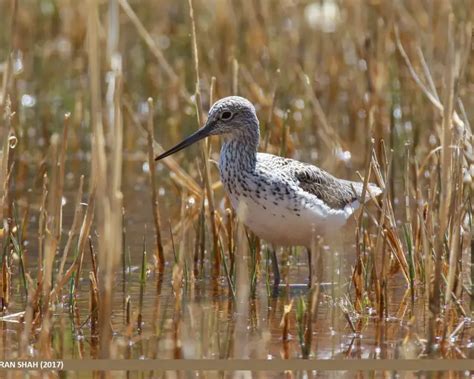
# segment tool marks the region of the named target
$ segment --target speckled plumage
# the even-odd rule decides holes
[[[160,159],[181,149],[196,141],[209,135],[223,135],[225,140],[220,153],[219,169],[222,182],[239,219],[261,238],[276,245],[297,245],[310,246],[313,234],[322,234],[339,229],[359,206],[359,200],[362,190],[362,183],[339,179],[313,165],[269,154],[257,152],[259,141],[259,122],[253,105],[243,97],[231,96],[219,100],[211,107],[206,125],[179,145],[158,157]],[[377,186],[370,184],[368,189],[375,197],[382,192]]]

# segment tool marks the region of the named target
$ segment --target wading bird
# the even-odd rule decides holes
[[[259,138],[259,123],[254,106],[246,98],[231,96],[220,99],[212,105],[204,126],[172,148],[156,157],[159,160],[177,152],[202,139],[212,135],[222,135],[225,139],[220,153],[219,168],[221,180],[239,220],[262,239],[274,245],[283,246],[303,246],[307,248],[311,268],[310,249],[314,235],[326,235],[341,228],[359,206],[363,183],[339,179],[313,165],[287,158],[258,152]],[[378,196],[381,192],[380,188],[373,184],[369,184],[367,190],[374,196]]]

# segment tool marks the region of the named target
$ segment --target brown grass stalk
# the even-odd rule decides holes
[[[156,168],[155,156],[153,147],[154,135],[154,130],[153,119],[154,109],[153,98],[148,98],[148,115],[147,132],[149,173],[150,187],[151,187],[152,207],[155,231],[156,250],[155,257],[155,262],[158,272],[163,273],[165,261],[161,234],[160,217],[157,186],[156,181],[155,166]]]
[[[234,341],[234,346],[235,358],[243,358],[247,357],[248,351],[248,336],[245,332],[248,324],[250,290],[249,275],[249,268],[248,263],[250,260],[250,254],[248,241],[246,237],[245,226],[239,223],[236,226],[237,230],[236,231],[236,279],[234,286],[236,293],[236,312],[235,328],[233,337]]]
[[[68,238],[65,247],[64,247],[56,282],[61,284],[63,275],[64,269],[68,254],[71,249],[74,238],[79,231],[79,223],[83,213],[82,208],[83,208],[82,199],[83,191],[84,175],[81,175],[79,182],[79,186],[78,191],[76,197],[76,202],[72,225],[68,233]]]
[[[147,261],[146,234],[143,238],[143,243],[142,260],[140,270],[140,278],[139,282],[140,286],[139,295],[139,301],[137,321],[137,329],[139,334],[143,333],[142,332],[143,322],[143,313],[144,297],[146,282],[146,269]],[[146,233],[146,227],[145,230]]]
[[[77,244],[77,254],[74,260],[66,272],[61,278],[61,280],[58,279],[55,286],[52,290],[50,295],[53,299],[60,290],[74,273],[77,272],[77,268],[79,263],[79,259],[85,247],[85,245],[89,236],[94,216],[95,206],[95,189],[89,195],[86,212],[82,223]]]
[[[11,282],[11,251],[9,246],[5,246],[8,236],[12,231],[12,214],[10,188],[13,169],[13,150],[16,145],[16,138],[11,130],[8,136],[4,141],[1,160],[0,178],[4,181],[0,182],[0,220],[2,229],[0,229],[3,252],[0,282],[1,291],[0,298],[0,310],[4,310],[10,304]],[[5,117],[8,121],[7,126],[10,122],[11,116],[9,112],[9,107],[8,105]]]
[[[445,235],[448,230],[449,218],[449,209],[453,189],[451,184],[452,166],[452,154],[449,148],[452,140],[452,129],[454,98],[454,83],[455,77],[452,65],[454,61],[453,30],[453,18],[452,14],[448,14],[448,29],[447,44],[448,48],[446,58],[445,76],[444,78],[446,85],[444,96],[444,106],[441,108],[443,113],[441,142],[442,146],[440,164],[441,178],[439,220],[438,232],[436,237],[434,271],[434,278],[433,291],[430,298],[430,315],[428,335],[428,353],[432,354],[436,335],[436,321],[440,314],[442,275],[444,244]]]
[[[89,311],[89,315],[91,335],[92,338],[96,338],[100,335],[99,314],[100,311],[99,290],[94,273],[91,271],[89,274],[90,290]]]
[[[32,333],[33,329],[33,325],[34,317],[36,312],[35,301],[35,297],[36,291],[31,290],[34,286],[34,282],[28,274],[27,276],[30,290],[28,294],[27,304],[25,309],[23,329],[21,333],[19,350],[20,358],[24,359],[28,357],[28,347],[30,344],[30,337]]]
[[[114,273],[121,255],[122,243],[122,204],[121,181],[122,159],[122,134],[121,93],[121,69],[119,60],[112,63],[114,86],[114,102],[109,104],[109,113],[114,115],[113,123],[108,126],[115,131],[110,134],[110,150],[106,151],[104,131],[102,120],[102,111],[100,69],[99,19],[98,0],[89,0],[87,4],[87,18],[89,73],[90,78],[92,141],[92,173],[91,184],[97,188],[97,220],[99,240],[99,260],[100,274],[99,283],[92,283],[99,286],[100,292],[99,314],[100,354],[102,358],[110,357],[110,347],[111,336],[110,319],[112,311],[112,299],[114,284]]]
[[[41,204],[39,213],[38,232],[38,252],[37,265],[38,269],[37,274],[37,288],[39,293],[43,292],[42,291],[44,272],[44,246],[46,223],[46,206],[48,191],[48,177],[46,172],[43,177],[42,193],[41,200]]]
[[[43,262],[44,272],[43,299],[43,307],[49,307],[50,292],[52,285],[53,263],[59,243],[59,238],[58,234],[59,226],[58,227],[60,210],[57,209],[62,203],[62,193],[60,192],[59,183],[60,168],[59,163],[59,135],[53,134],[51,138],[51,148],[54,165],[52,170],[48,193],[45,229],[44,252]]]
[[[13,116],[10,107],[8,100],[4,116],[6,123],[6,129],[8,131],[3,140],[1,154],[0,181],[0,219],[2,228],[6,225],[5,218],[9,217],[11,212],[10,211],[9,188],[12,168],[12,149],[16,146],[17,140],[13,130],[11,128],[11,119]],[[8,230],[3,230],[3,234],[4,238],[8,234]]]
[[[323,258],[321,253],[322,245],[322,239],[316,237],[315,231],[313,231],[312,241],[310,249],[312,267],[310,269],[311,276],[310,280],[311,286],[308,296],[308,305],[305,317],[304,344],[304,352],[303,356],[307,359],[311,353],[311,347],[313,339],[313,332],[318,312],[319,307],[321,284],[323,280]]]
[[[57,193],[56,197],[58,200],[57,204],[55,205],[56,209],[55,217],[56,221],[55,237],[58,242],[60,241],[62,232],[63,216],[63,206],[62,199],[64,191],[65,169],[66,156],[68,144],[68,133],[70,122],[70,113],[66,113],[64,116],[64,120],[63,122],[64,126],[63,131],[60,149],[58,156],[57,165]]]
[[[211,230],[212,234],[213,250],[214,263],[213,268],[213,276],[218,278],[220,271],[220,255],[218,251],[218,239],[215,215],[214,193],[211,184],[211,178],[209,158],[209,141],[207,140],[201,144],[204,164],[204,180],[208,202],[210,217]],[[194,17],[193,0],[188,0],[189,8],[189,14],[191,22],[192,40],[192,50],[193,54],[196,79],[195,96],[195,102],[197,117],[198,127],[202,126],[203,118],[203,113],[201,100],[200,83],[199,61],[195,21]]]
[[[282,319],[280,323],[280,327],[282,328],[282,341],[285,342],[289,341],[290,337],[289,338],[290,326],[290,320],[289,318],[291,313],[293,302],[291,301],[290,303],[284,306],[284,309]]]
[[[42,262],[43,276],[42,286],[41,311],[42,317],[40,337],[39,338],[39,348],[42,356],[50,358],[52,357],[51,341],[51,334],[50,292],[52,284],[53,263],[57,247],[57,240],[52,234],[55,228],[54,212],[55,208],[53,204],[56,199],[50,197],[47,202],[44,244],[44,254]]]

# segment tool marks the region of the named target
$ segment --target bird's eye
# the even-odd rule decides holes
[[[221,119],[224,120],[229,120],[232,116],[232,112],[228,111],[224,111],[221,115]]]

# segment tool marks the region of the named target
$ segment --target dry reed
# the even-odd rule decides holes
[[[155,256],[156,264],[159,272],[162,273],[164,269],[165,260],[161,234],[160,218],[158,198],[158,194],[156,185],[155,168],[155,156],[153,148],[154,134],[153,118],[154,110],[153,100],[149,97],[148,102],[148,120],[147,127],[148,155],[149,175],[151,191],[154,223],[156,240],[156,252]]]

